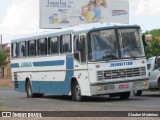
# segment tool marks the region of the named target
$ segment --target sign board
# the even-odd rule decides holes
[[[124,23],[128,24],[129,22],[129,0],[40,0],[40,28],[60,28],[78,25],[81,24],[99,22],[109,22],[120,23]]]

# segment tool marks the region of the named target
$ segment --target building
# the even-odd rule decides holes
[[[11,70],[10,57],[10,46],[9,48],[8,44],[2,44],[1,46],[0,44],[0,49],[1,49],[5,50],[7,57],[6,58],[6,62],[4,66],[0,67],[0,79],[3,78],[11,78]]]
[[[159,40],[160,40],[160,36],[157,36],[156,39]]]
[[[149,35],[145,35],[145,39],[148,41],[154,40],[153,39],[152,34],[147,34]],[[156,36],[155,39],[160,40],[160,36]]]
[[[151,34],[147,34],[149,35],[145,35],[145,39],[148,41],[151,41],[153,39]]]

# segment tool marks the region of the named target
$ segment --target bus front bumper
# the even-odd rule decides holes
[[[126,81],[112,82],[106,83],[108,82],[104,83],[95,83],[91,84],[91,95],[97,95],[106,94],[117,93],[129,91],[138,90],[144,90],[149,88],[149,83],[147,77],[146,79],[136,80]]]

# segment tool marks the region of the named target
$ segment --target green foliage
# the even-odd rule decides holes
[[[6,52],[4,50],[0,50],[0,66],[1,66],[5,65],[6,57]]]
[[[150,34],[152,35],[153,40],[152,40],[148,42],[149,44],[149,45],[145,47],[145,53],[147,58],[154,56],[160,55],[160,40],[157,40],[156,37],[160,36],[160,29],[154,29],[150,31],[146,31],[145,34],[145,35]]]
[[[154,40],[157,36],[160,36],[160,29],[152,29],[154,30],[147,31],[146,30],[145,35],[150,34],[152,34]]]

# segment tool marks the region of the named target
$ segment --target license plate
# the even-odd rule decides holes
[[[120,87],[118,88],[123,89],[128,88],[130,86],[127,84],[123,84],[118,86]]]

